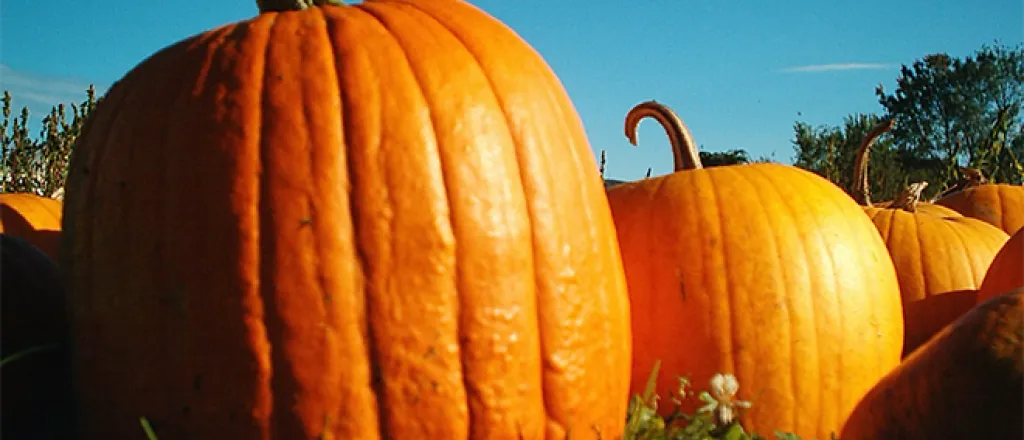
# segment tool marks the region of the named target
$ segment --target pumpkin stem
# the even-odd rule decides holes
[[[870,189],[868,167],[870,151],[874,143],[878,137],[892,129],[894,125],[894,119],[890,118],[885,118],[877,123],[862,140],[855,156],[853,183],[852,193],[855,200],[861,205],[869,207],[873,206],[870,196]]]
[[[891,209],[901,209],[912,213],[916,212],[917,205],[920,200],[923,191],[929,184],[925,181],[909,184],[892,202],[888,208]]]
[[[260,13],[292,11],[300,11],[315,6],[340,5],[345,4],[340,0],[256,0],[257,5]]]
[[[932,201],[935,201],[951,194],[970,188],[989,183],[989,181],[979,169],[963,167],[957,167],[961,177],[953,185],[949,186],[941,191],[933,197]]]
[[[651,117],[658,121],[666,131],[669,138],[673,153],[674,165],[674,171],[690,170],[703,168],[696,145],[687,127],[673,110],[661,103],[651,100],[635,105],[627,114],[625,120],[625,134],[632,145],[637,146],[637,130],[639,122],[646,117]]]

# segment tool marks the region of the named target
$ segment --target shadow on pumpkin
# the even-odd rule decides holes
[[[60,236],[62,231],[50,229],[38,229],[31,224],[21,213],[14,209],[0,209],[0,225],[2,225],[0,232],[9,235],[20,237],[32,243],[51,259],[55,262],[59,262]]]
[[[4,233],[0,237],[0,359],[4,359],[0,371],[0,438],[23,439],[71,438],[73,423],[73,394],[70,357],[68,348],[70,339],[65,294],[57,265],[37,247],[24,238]]]
[[[978,291],[971,289],[965,289],[933,295],[923,299],[904,304],[905,329],[917,329],[917,332],[907,332],[903,353],[904,358],[926,342],[943,328],[977,305]]]

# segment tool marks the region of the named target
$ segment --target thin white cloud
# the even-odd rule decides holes
[[[78,79],[37,74],[20,71],[12,68],[4,64],[0,64],[0,90],[9,91],[12,96],[12,104],[16,113],[22,107],[28,107],[33,114],[39,110],[48,111],[51,107],[60,103],[69,104],[78,104],[86,99],[86,93],[89,83]],[[105,92],[107,84],[94,84],[98,96]]]
[[[811,65],[793,66],[779,69],[780,72],[790,73],[811,72],[837,71],[852,70],[877,70],[894,68],[897,65],[884,63],[834,63],[830,64],[823,64]]]

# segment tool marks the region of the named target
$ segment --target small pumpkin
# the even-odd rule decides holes
[[[765,163],[703,167],[688,128],[669,107],[650,100],[630,109],[625,120],[626,135],[635,146],[637,124],[645,117],[654,118],[666,129],[672,145],[675,172],[607,188],[630,292],[634,344],[632,391],[641,394],[655,361],[662,362],[655,390],[664,397],[678,389],[677,376],[687,376],[695,383],[707,383],[715,373],[732,373],[742,385],[739,398],[755,402],[739,419],[747,429],[769,434],[777,429],[809,438],[825,438],[836,431],[863,393],[899,362],[903,331],[899,292],[894,267],[876,230],[858,207],[840,188],[816,174],[788,165]],[[666,397],[659,409],[664,415],[673,409]]]
[[[1006,237],[980,225],[977,221],[964,221],[962,214],[945,206],[920,201],[923,190],[929,185],[926,181],[911,184],[893,200],[877,203],[872,203],[869,190],[868,169],[871,148],[877,138],[892,128],[894,119],[888,118],[879,122],[864,138],[855,156],[853,196],[876,224],[892,256],[900,279],[904,305],[906,340],[904,344],[904,357],[937,331],[976,304],[978,287],[985,268]],[[966,256],[967,265],[953,257],[958,254]]]
[[[30,193],[0,193],[0,232],[23,238],[39,248],[50,258],[57,262],[60,243],[60,235],[62,208],[62,201]]]
[[[966,216],[983,220],[1001,229],[1008,234],[1012,235],[1024,226],[1024,186],[1020,185],[1008,184],[985,183],[963,189],[940,198],[934,203],[952,209]]]
[[[862,206],[864,211],[875,225],[885,243],[896,269],[903,302],[905,327],[904,356],[910,353],[951,322],[977,304],[977,290],[989,265],[1008,237],[1003,231],[978,219],[960,216],[941,216],[917,211],[918,201],[928,182],[910,184],[888,207]]]
[[[1024,288],[1018,288],[987,300],[965,314],[938,333],[871,389],[849,417],[839,438],[846,440],[902,439],[1024,439],[1024,426],[1021,422],[1021,415],[1024,411],[1024,312]]]
[[[65,269],[73,283],[75,360],[84,438],[137,438],[139,417],[147,417],[161,439],[335,438],[370,439],[549,438],[622,435],[628,396],[631,345],[628,299],[614,229],[595,161],[580,118],[555,74],[533,49],[504,24],[464,1],[369,0],[350,6],[295,0],[266,2],[259,16],[196,35],[153,54],[112,86],[84,128],[73,153],[65,198]]]
[[[0,438],[25,439],[74,438],[72,413],[73,403],[69,349],[68,344],[70,338],[66,310],[66,299],[58,268],[53,260],[25,238],[0,232],[0,359],[1,409]]]

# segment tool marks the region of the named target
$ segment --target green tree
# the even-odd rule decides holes
[[[0,120],[0,192],[27,192],[49,197],[62,198],[71,150],[87,118],[97,103],[97,99],[94,88],[90,86],[86,92],[86,100],[80,104],[70,104],[70,120],[68,120],[68,107],[61,103],[53,107],[48,115],[44,116],[38,138],[33,139],[28,130],[29,112],[26,106],[17,117],[12,117],[13,98],[9,92],[5,90],[2,99],[2,120]]]
[[[959,166],[976,168],[993,181],[1020,183],[1024,174],[1020,161],[1024,154],[1024,127],[1021,109],[1024,102],[1024,55],[1020,47],[984,46],[973,55],[960,59],[941,53],[928,55],[908,66],[904,65],[898,78],[896,90],[888,95],[880,85],[875,91],[880,103],[895,122],[892,136],[900,163],[908,171],[931,183],[935,191],[957,179]]]
[[[793,144],[795,152],[794,165],[814,172],[831,181],[851,195],[853,190],[855,155],[861,143],[872,129],[883,118],[873,114],[853,114],[845,117],[841,126],[820,125],[816,128],[805,122],[795,122]],[[894,149],[892,136],[883,133],[871,147],[868,170],[871,193],[874,200],[887,200],[899,193],[910,177],[902,171],[898,155]]]
[[[717,166],[742,164],[746,164],[751,162],[750,156],[746,150],[742,149],[733,149],[728,151],[716,152],[712,152],[700,151],[699,154],[702,165],[706,167]]]

